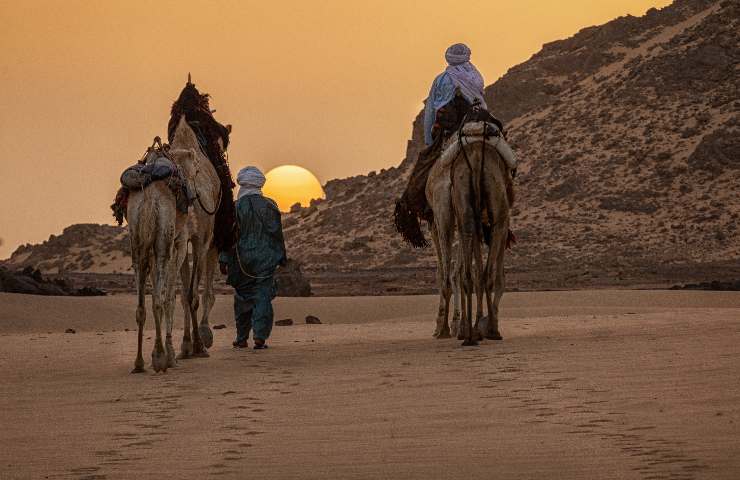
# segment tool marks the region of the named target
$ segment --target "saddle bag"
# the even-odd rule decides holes
[[[150,163],[142,164],[137,164],[127,168],[122,174],[120,178],[120,183],[125,187],[132,189],[143,189],[154,181],[161,180],[171,177],[176,171],[174,164],[167,158],[162,156],[155,159]]]

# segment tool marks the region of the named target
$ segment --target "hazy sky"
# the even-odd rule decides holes
[[[5,258],[21,243],[41,241],[72,223],[112,221],[109,209],[123,168],[135,162],[155,135],[165,136],[169,109],[191,71],[197,87],[212,95],[217,119],[234,125],[230,157],[234,171],[248,163],[267,169],[283,164],[297,164],[314,172],[321,182],[397,165],[402,158],[413,120],[434,76],[444,67],[443,52],[449,44],[461,41],[472,47],[474,61],[489,84],[540,49],[543,43],[569,36],[581,29],[625,14],[642,15],[648,7],[669,5],[668,0],[633,0],[401,1],[175,1],[0,1],[0,146],[0,258]]]

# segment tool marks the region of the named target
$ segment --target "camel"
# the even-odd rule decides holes
[[[430,172],[426,187],[426,195],[434,215],[431,232],[438,260],[439,306],[434,336],[441,339],[451,336],[449,321],[450,297],[454,295],[454,328],[459,318],[459,328],[455,328],[458,338],[464,340],[463,345],[476,345],[479,337],[478,325],[482,317],[482,298],[485,293],[488,313],[488,321],[484,336],[489,339],[502,339],[498,326],[498,309],[504,290],[503,260],[509,227],[511,198],[511,179],[508,166],[496,148],[499,137],[494,136],[495,128],[482,122],[472,122],[464,125],[459,135],[449,141],[442,155]],[[483,222],[491,225],[491,236],[485,264],[482,259],[482,249],[486,244],[483,237]],[[475,328],[472,323],[472,292],[476,289],[477,307]],[[453,265],[453,243],[456,232],[458,238],[455,261]]]
[[[208,321],[210,312],[215,302],[213,290],[214,275],[217,264],[218,252],[213,242],[215,214],[222,199],[221,183],[215,169],[202,149],[194,132],[183,115],[180,118],[171,141],[171,148],[175,150],[181,149],[193,151],[193,174],[188,180],[197,197],[188,215],[184,234],[180,240],[186,247],[189,242],[192,247],[192,268],[186,258],[180,267],[180,274],[183,290],[181,301],[184,312],[184,331],[181,347],[180,358],[201,357],[208,357],[207,348],[212,345],[213,337]],[[200,326],[197,321],[197,312],[199,307],[198,292],[202,276],[205,275],[204,288],[202,296],[203,310]]]
[[[136,312],[136,319],[138,326],[138,344],[137,355],[132,373],[140,373],[145,371],[142,353],[143,331],[146,318],[145,300],[147,277],[151,275],[152,289],[152,305],[156,334],[154,348],[152,352],[152,366],[155,372],[164,371],[175,365],[175,354],[172,342],[172,331],[174,320],[174,313],[176,274],[185,258],[186,247],[181,240],[187,221],[187,215],[178,211],[176,207],[176,197],[165,181],[156,181],[141,190],[132,190],[129,195],[126,218],[128,223],[132,260],[135,276],[138,300]],[[168,156],[181,170],[187,176],[193,174],[192,163],[196,153],[192,150],[170,150]],[[161,155],[151,148],[147,152],[146,163],[152,163]],[[162,341],[162,320],[164,316],[166,324],[166,333],[164,345]]]

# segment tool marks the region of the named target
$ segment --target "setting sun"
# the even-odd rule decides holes
[[[283,165],[270,170],[266,175],[266,182],[263,189],[264,195],[276,201],[281,211],[289,211],[290,207],[296,203],[300,203],[303,206],[307,206],[312,199],[324,198],[324,193],[320,183],[313,173],[303,167],[292,165]]]

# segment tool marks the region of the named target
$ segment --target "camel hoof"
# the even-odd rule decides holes
[[[192,356],[193,350],[192,343],[189,341],[183,341],[181,345],[181,352],[179,356],[176,358],[181,359],[187,359],[191,357]]]
[[[194,344],[193,349],[191,356],[194,358],[207,358],[210,356],[206,348],[201,341],[197,340]]]
[[[462,346],[478,346],[478,342],[476,340],[472,339],[465,339],[462,344]]]
[[[133,370],[131,370],[131,374],[145,373],[146,371],[147,370],[143,367],[139,366],[135,366]]]
[[[210,348],[213,344],[213,335],[212,331],[209,326],[205,324],[201,324],[198,329],[198,332],[201,340],[206,348]]]
[[[176,355],[174,349],[170,343],[169,342],[166,346],[167,358],[167,368],[171,368],[176,366]]]
[[[503,338],[499,332],[496,332],[492,333],[487,333],[485,336],[486,339],[493,340],[503,340]]]
[[[167,357],[165,352],[162,348],[162,350],[155,349],[152,353],[152,367],[155,372],[166,371],[167,367]]]
[[[434,338],[441,339],[451,338],[450,330],[448,326],[447,327],[443,327],[440,329],[435,330],[434,334]]]

